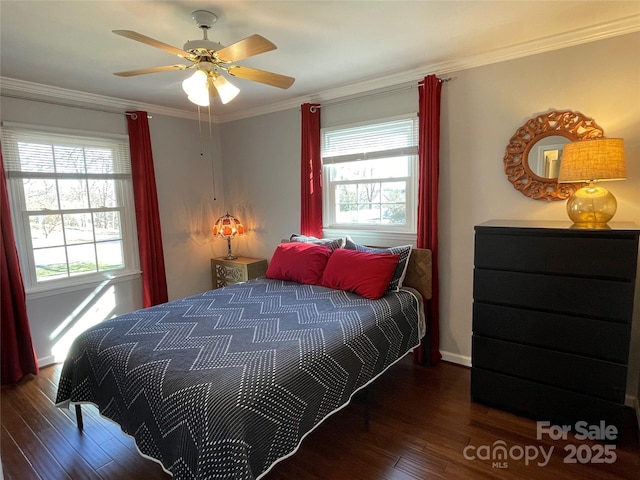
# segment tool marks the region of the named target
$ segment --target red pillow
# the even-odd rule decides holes
[[[394,254],[382,254],[343,249],[335,249],[330,258],[323,273],[322,286],[353,292],[363,297],[374,300],[380,298],[388,289],[390,281],[401,256]]]
[[[324,269],[331,254],[331,250],[325,246],[308,243],[293,242],[291,243],[283,243],[278,245],[269,264],[266,274],[267,278],[277,279],[315,285],[320,283],[322,279]]]

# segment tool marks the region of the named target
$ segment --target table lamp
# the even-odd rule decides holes
[[[614,196],[605,188],[595,184],[595,182],[626,179],[626,167],[623,140],[618,138],[601,138],[593,140],[585,140],[566,144],[563,150],[558,178],[558,183],[567,183],[580,182],[588,184],[575,192],[567,201],[567,212],[575,227],[586,228],[608,228],[607,224],[613,217],[617,208],[617,202]]]
[[[214,236],[220,236],[227,240],[227,256],[223,258],[228,260],[232,260],[239,257],[232,255],[231,246],[231,239],[236,235],[241,235],[245,233],[245,229],[241,222],[227,212],[227,214],[217,219],[213,228],[212,232]]]

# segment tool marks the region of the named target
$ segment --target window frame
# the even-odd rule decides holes
[[[325,135],[329,132],[405,120],[412,120],[415,146],[400,148],[392,148],[382,151],[355,153],[340,155],[327,155],[325,151],[321,151],[322,164],[323,230],[330,235],[342,235],[352,233],[365,238],[413,239],[417,234],[418,145],[418,114],[414,112],[409,114],[387,117],[331,127],[321,128],[321,150],[325,144]],[[392,224],[364,224],[340,223],[336,221],[335,185],[363,183],[372,183],[365,181],[332,180],[330,170],[332,165],[370,159],[406,157],[408,157],[408,175],[399,177],[379,177],[372,179],[374,183],[401,181],[406,181],[406,224],[402,225]]]
[[[10,122],[2,122],[2,144],[11,217],[24,286],[26,294],[45,295],[80,289],[109,280],[140,275],[140,266],[132,179],[130,169],[129,140],[127,135],[107,134],[100,132],[81,131],[37,125],[29,125]],[[91,174],[28,172],[23,173],[7,167],[8,163],[14,163],[18,154],[18,143],[23,141],[33,143],[40,141],[44,144],[55,146],[67,146],[75,144],[84,148],[111,148],[114,162],[123,162],[128,168],[128,173],[116,173],[109,175],[114,181],[115,207],[108,207],[46,210],[27,210],[23,180],[28,178],[75,179],[87,182],[94,178],[107,178],[102,174]],[[120,239],[122,243],[123,268],[78,274],[55,279],[37,281],[34,249],[31,233],[30,217],[39,212],[50,214],[96,213],[105,211],[116,211],[120,213]],[[66,247],[72,245],[65,240],[61,246]],[[98,243],[94,237],[92,242],[87,242],[95,246]],[[89,194],[89,185],[85,185]]]

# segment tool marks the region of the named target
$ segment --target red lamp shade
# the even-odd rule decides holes
[[[228,253],[225,259],[234,259],[238,257],[231,254],[231,238],[237,235],[241,235],[245,233],[245,229],[240,220],[234,217],[227,212],[227,214],[217,219],[212,230],[213,236],[220,236],[227,239],[228,249]]]

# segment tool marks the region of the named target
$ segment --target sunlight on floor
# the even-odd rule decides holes
[[[52,348],[52,354],[56,362],[62,362],[66,357],[70,347],[76,337],[89,328],[103,321],[115,316],[113,313],[116,307],[115,290],[108,280],[99,285],[54,331],[50,336],[50,340],[57,340]]]

